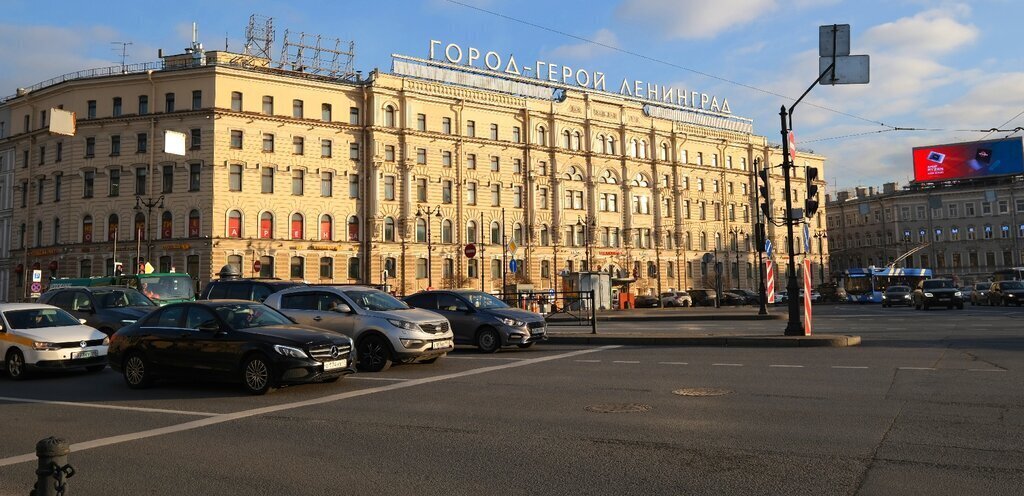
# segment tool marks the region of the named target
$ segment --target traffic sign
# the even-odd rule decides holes
[[[513,254],[515,254],[516,250],[517,250],[518,246],[514,240],[510,240],[507,246],[508,251]]]
[[[766,239],[765,242],[765,251],[768,258],[772,258],[773,248],[773,244],[770,239]]]
[[[41,282],[32,282],[30,288],[31,293],[30,297],[36,298],[40,296],[42,287]]]
[[[42,271],[38,269],[36,269],[32,271],[32,282],[41,282],[42,280]]]
[[[511,272],[516,272],[518,267],[518,263],[516,259],[511,259],[509,263],[509,268]]]
[[[790,157],[790,164],[795,163],[796,157],[795,134],[792,130],[787,133],[788,149]]]
[[[464,251],[466,257],[471,259],[475,257],[477,250],[474,243],[470,243],[465,246]]]
[[[810,238],[809,227],[808,223],[804,223],[803,227],[804,239],[804,254],[810,254]]]
[[[260,260],[254,260],[252,267],[253,268],[253,272],[258,273],[262,272],[261,271],[262,265]]]

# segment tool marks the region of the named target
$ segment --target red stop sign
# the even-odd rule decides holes
[[[255,260],[253,263],[253,271],[257,273],[261,272],[261,267],[262,265],[260,260]]]
[[[476,249],[475,244],[471,243],[466,245],[464,249],[464,253],[467,258],[474,258],[476,254],[477,250]]]

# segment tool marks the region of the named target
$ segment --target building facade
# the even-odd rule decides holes
[[[341,81],[267,67],[266,61],[228,52],[207,52],[202,62],[179,56],[123,73],[96,74],[22,92],[0,104],[9,117],[0,149],[13,150],[13,297],[24,297],[27,274],[37,266],[48,276],[84,276],[111,273],[115,260],[131,270],[142,257],[160,270],[184,271],[206,282],[225,264],[234,264],[246,275],[311,281],[385,283],[404,295],[429,287],[474,287],[497,292],[505,282],[532,283],[535,288],[560,288],[562,271],[605,270],[631,283],[634,293],[709,286],[713,271],[701,258],[711,252],[724,264],[724,286],[755,287],[758,273],[752,235],[757,203],[752,163],[781,164],[781,150],[760,136],[647,116],[641,102],[601,92],[568,91],[558,99],[533,98],[375,71],[356,81]],[[52,107],[77,113],[75,137],[48,133],[47,116]],[[188,146],[183,156],[165,153],[165,131],[185,133]],[[800,153],[797,165],[823,168],[824,157]],[[784,229],[769,228],[769,236],[784,248]],[[782,175],[771,175],[772,194],[782,191]],[[803,198],[803,179],[793,181],[795,198]],[[473,259],[463,253],[470,242],[478,248]],[[822,229],[824,209],[811,221]],[[518,246],[514,253],[504,251],[510,240]],[[514,257],[518,271],[508,271]]]
[[[880,191],[870,188],[858,188],[853,192],[840,192],[828,201],[828,242],[834,269],[841,270],[853,267],[886,266],[899,259],[896,266],[932,269],[936,276],[956,277],[965,284],[988,280],[994,271],[1024,265],[1024,176],[1013,176],[963,182],[953,185],[899,189],[895,183],[886,184]]]

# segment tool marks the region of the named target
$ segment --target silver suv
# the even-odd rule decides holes
[[[282,290],[267,297],[264,303],[280,311],[300,324],[313,326],[347,335],[355,341],[359,370],[375,372],[386,370],[393,362],[408,363],[415,362],[432,363],[454,349],[454,338],[449,322],[442,316],[434,312],[412,308],[383,291],[363,286],[303,286]]]

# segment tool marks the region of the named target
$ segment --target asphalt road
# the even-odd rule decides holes
[[[73,441],[71,494],[775,494],[1022,494],[1024,473],[1024,310],[997,308],[920,311],[862,306],[816,307],[818,332],[861,334],[864,344],[854,348],[685,348],[541,345],[484,355],[461,349],[435,364],[398,366],[379,374],[357,374],[335,384],[289,387],[263,397],[249,397],[230,385],[165,383],[146,391],[130,391],[113,371],[49,375],[18,383],[0,376],[0,494],[26,494],[34,480],[34,442],[53,434]],[[784,321],[655,323],[647,330],[662,332],[735,332],[737,325],[758,332],[781,331]],[[620,325],[643,330],[644,323],[603,323],[600,333]],[[686,397],[675,392],[719,395]]]

